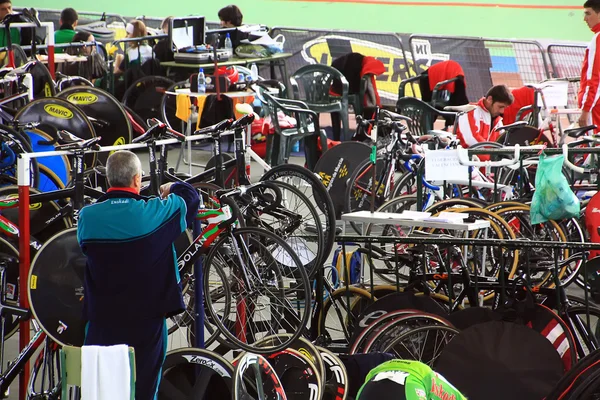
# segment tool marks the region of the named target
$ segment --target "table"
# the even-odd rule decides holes
[[[189,166],[189,172],[192,176],[192,166],[197,166],[204,167],[204,165],[196,164],[192,163],[191,158],[191,142],[182,143],[182,148],[177,163],[177,170],[181,161]],[[191,127],[195,118],[197,122],[196,127],[197,129],[200,122],[200,118],[203,106],[204,103],[199,101],[197,106],[191,105],[191,111],[188,120],[185,135],[189,136],[193,134]],[[235,91],[231,92],[220,93],[233,99],[234,112],[237,118],[241,117],[235,109],[236,104],[245,102],[246,98],[250,97],[254,98],[255,93],[251,91]],[[184,94],[190,97],[194,97],[200,99],[216,93],[202,93],[192,92],[187,88],[182,89],[177,89],[175,92],[166,90],[165,95],[179,95]],[[251,137],[249,128],[247,133],[246,144],[246,152],[262,166],[266,169],[268,169],[268,165],[252,150],[250,145]],[[187,146],[188,161],[183,156],[184,150],[184,146]]]
[[[358,211],[341,215],[341,221],[349,221],[362,223],[383,224],[393,224],[413,228],[418,227],[459,231],[464,233],[482,229],[484,230],[484,238],[487,238],[487,230],[491,225],[489,220],[475,220],[474,222],[454,221],[450,222],[429,220],[427,218],[423,219],[410,219],[400,213],[375,212],[365,211]],[[487,250],[484,248],[481,265],[485,266]],[[467,253],[466,245],[462,252],[466,263]],[[482,268],[482,276],[485,276],[486,269]]]
[[[292,53],[276,53],[269,57],[259,58],[232,58],[226,61],[220,61],[216,64],[219,66],[243,66],[247,67],[254,63],[259,65],[270,64],[270,69],[271,79],[275,79],[275,67],[278,67],[284,83],[288,83],[287,70],[285,60],[293,55]],[[167,62],[160,62],[161,66],[167,67],[167,76],[169,76],[172,68],[191,69],[196,73],[200,67],[206,70],[214,70],[214,62],[196,63],[184,63],[173,61],[169,61]]]

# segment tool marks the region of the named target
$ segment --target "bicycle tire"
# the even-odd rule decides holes
[[[423,326],[415,328],[403,333],[397,337],[390,343],[381,350],[385,353],[390,353],[394,354],[401,359],[412,359],[426,364],[433,368],[438,355],[433,354],[432,358],[428,360],[423,358],[425,351],[420,352],[419,357],[408,357],[406,353],[400,354],[394,349],[406,340],[411,344],[414,345],[416,341],[415,339],[410,337],[418,336],[426,331],[425,340],[429,339],[429,331],[444,331],[444,345],[448,343],[454,336],[460,333],[460,331],[450,326],[439,325],[441,326],[434,325],[430,326]],[[438,344],[439,343],[436,339],[434,346],[434,352],[439,349]],[[414,355],[405,344],[404,346],[410,355]]]
[[[174,400],[191,396],[198,399],[209,398],[223,400],[230,399],[232,395],[234,370],[233,366],[227,360],[215,353],[207,350],[195,348],[184,348],[171,351],[166,354],[162,369],[162,377],[158,391],[158,400]],[[210,396],[205,396],[210,388]]]
[[[316,346],[317,350],[321,351],[321,356],[324,362],[326,379],[324,379],[323,400],[346,400],[349,387],[348,375],[345,367],[342,361],[333,353],[329,350],[322,347]]]
[[[377,192],[375,195],[375,202],[373,205],[373,165],[369,158],[358,164],[346,182],[344,198],[344,213],[374,209],[378,209],[386,201],[385,194],[386,190],[385,183],[388,179],[392,179],[391,183],[393,186],[393,178],[388,178],[387,173],[395,173],[386,168],[385,161],[383,158],[378,158],[375,164],[375,169]],[[350,224],[357,234],[361,235],[362,231],[354,221],[350,221]],[[383,180],[384,182],[383,186],[379,186]]]
[[[304,193],[296,187],[282,181],[275,180],[270,182],[276,185],[281,191],[282,198],[281,205],[288,210],[303,217],[297,230],[288,233],[285,237],[281,235],[281,230],[277,231],[278,235],[288,242],[300,257],[306,268],[309,279],[313,278],[319,268],[322,268],[329,254],[325,252],[325,234],[317,208],[312,203]],[[260,217],[262,223],[270,226],[269,230],[274,229],[275,221],[263,221],[271,213],[267,211],[261,214]],[[316,251],[309,249],[316,245]],[[292,207],[292,203],[297,204],[297,207]]]
[[[185,127],[188,121],[184,121],[176,117],[177,106],[176,105],[176,97],[172,95],[165,93],[161,100],[160,108],[161,114],[161,118],[170,128],[181,132],[185,132]],[[167,89],[167,92],[175,92],[177,89],[190,86],[189,80],[183,80],[185,81],[180,81],[173,84]]]
[[[315,165],[314,171],[320,179],[327,191],[331,197],[336,219],[340,218],[344,209],[346,180],[353,172],[355,168],[365,160],[369,158],[371,151],[371,147],[363,143],[352,141],[341,143],[324,152]]]
[[[318,374],[320,374],[322,380],[326,379],[325,378],[325,369],[324,362],[321,356],[321,353],[312,342],[302,336],[300,336],[287,348],[295,350],[305,356],[313,363]],[[273,338],[273,336],[268,336],[261,339],[257,342],[258,344],[265,343],[269,343]],[[290,334],[278,334],[277,336],[287,336]]]
[[[334,204],[327,190],[318,175],[301,166],[290,164],[283,164],[275,167],[266,172],[261,178],[260,181],[273,180],[281,180],[290,184],[296,187],[316,205],[318,211],[320,211],[321,224],[324,230],[324,247],[323,254],[329,255],[334,245],[336,233],[336,217]]]
[[[276,373],[280,378],[283,387],[287,397],[291,399],[321,400],[323,392],[323,379],[317,368],[312,361],[307,355],[292,348],[288,348],[279,352],[271,354],[266,357]],[[297,370],[291,377],[289,374],[290,370]],[[295,387],[299,382],[303,387],[301,388]],[[269,389],[269,381],[266,382],[266,389]],[[319,359],[321,354],[318,354]]]
[[[83,345],[85,333],[85,323],[82,319],[83,305],[81,298],[83,294],[83,279],[86,259],[81,250],[76,238],[77,228],[71,228],[58,233],[47,241],[38,252],[31,263],[28,279],[28,294],[30,307],[34,317],[39,323],[43,331],[56,342],[62,345],[70,345],[79,346]]]
[[[2,237],[0,237],[0,255],[14,260],[14,262],[9,262],[6,271],[5,269],[6,279],[6,294],[7,303],[11,305],[18,306],[19,300],[19,277],[20,273],[18,259],[19,261],[19,253],[16,246]],[[6,340],[15,334],[19,328],[19,319],[13,316],[9,317],[7,316],[4,321],[4,338],[0,338],[1,340]]]
[[[245,303],[253,300],[249,294],[240,293],[237,299],[242,312],[240,331],[243,331],[241,339],[232,333],[215,310],[210,297],[205,299],[209,313],[218,329],[227,338],[227,344],[236,348],[255,353],[272,353],[282,350],[299,337],[306,327],[310,314],[311,300],[311,289],[307,274],[299,258],[285,241],[270,232],[250,227],[235,229],[235,230],[220,237],[210,250],[204,262],[205,271],[209,271],[216,257],[230,253],[232,249],[241,249],[244,253],[244,257],[253,256],[247,252],[251,250],[261,250],[261,256],[269,257],[272,262],[268,267],[257,269],[258,273],[272,273],[276,276],[266,276],[272,281],[266,281],[284,286],[276,290],[282,290],[285,301],[276,306],[286,309],[285,302],[292,304],[293,302],[285,297],[290,293],[297,294],[296,302],[303,305],[302,315],[298,316],[293,308],[287,309],[287,313],[281,313],[279,318],[273,316],[274,309],[271,304],[269,320],[279,323],[286,322],[285,331],[293,330],[291,337],[279,344],[268,347],[258,347],[254,343],[246,343],[243,337],[248,330],[251,335],[260,329],[258,325],[250,326],[245,315],[248,308]],[[232,273],[241,273],[234,259],[229,262],[225,261],[221,264],[232,267]],[[288,292],[283,280],[284,277],[295,280],[296,285],[292,289],[290,280],[290,287]],[[236,282],[236,287],[231,288],[232,292],[244,289],[241,282]],[[280,269],[285,263],[293,263],[283,274]],[[266,243],[277,245],[275,249],[266,249]],[[275,250],[283,250],[286,254],[272,252]],[[252,313],[257,310],[257,307],[250,307]],[[240,265],[246,265],[248,260],[243,260]],[[236,311],[236,319],[233,324],[239,322]],[[278,333],[269,329],[266,333]],[[293,318],[296,322],[296,326],[292,326]],[[264,277],[261,276],[259,281],[263,282]],[[233,280],[238,279],[232,274]],[[263,304],[258,310],[262,311]],[[237,244],[233,245],[232,239]],[[255,285],[259,282],[251,282]]]
[[[272,381],[274,391],[269,399],[278,400],[288,400],[280,380],[272,367],[265,357],[257,354],[248,353],[244,353],[234,361],[233,397],[232,395],[233,400],[249,400],[255,398],[250,396],[246,387],[247,382],[257,387],[244,376],[245,373],[251,366],[255,375],[255,383],[262,383],[262,377],[256,377],[256,374],[264,373],[268,379]],[[264,395],[256,397],[260,400],[266,399]],[[264,392],[264,388],[260,387],[260,392]]]
[[[352,336],[353,330],[353,324],[356,317],[358,317],[363,310],[362,308],[371,304],[376,300],[371,293],[363,289],[353,286],[338,288],[332,292],[323,303],[322,310],[316,310],[318,328],[317,333],[319,336],[326,335],[326,339],[333,340],[327,326],[327,317],[332,306],[340,324],[342,333],[347,337],[337,340],[344,340],[348,343]],[[348,307],[347,297],[347,293],[357,297],[349,304],[352,317],[351,320],[346,313],[345,317],[341,314],[336,306],[338,301],[344,306],[343,309],[347,311]]]
[[[418,314],[422,312],[422,311],[415,309],[403,309],[386,313],[378,318],[369,323],[365,329],[361,331],[359,335],[355,339],[350,348],[349,354],[354,354],[363,353],[364,349],[364,345],[370,341],[370,338],[377,334],[387,322],[393,321],[406,315]]]
[[[13,129],[5,125],[0,125],[0,141],[7,144],[10,149],[16,154],[25,153],[34,153],[33,149],[28,137]],[[37,187],[39,180],[39,161],[35,158],[30,158],[30,187]],[[14,164],[0,169],[0,174],[12,177],[17,178],[17,160],[15,160]]]
[[[570,307],[559,315],[568,326],[573,336],[579,357],[579,358],[583,358],[591,352],[600,348],[600,309],[595,307],[589,307],[590,321],[590,329],[594,332],[590,332],[587,328],[587,318],[588,310],[584,307],[574,306],[576,307]],[[577,325],[573,325],[573,318],[578,317]]]
[[[521,231],[523,222],[527,223],[531,229],[535,229],[528,218],[529,214],[529,206],[516,206],[501,209],[496,213],[506,221],[514,232],[516,236],[522,236]],[[566,238],[565,234],[557,223],[552,220],[539,224],[535,225],[544,229],[548,226],[551,231],[554,231],[554,237],[552,237],[552,241],[566,242]],[[555,283],[552,279],[552,271],[542,273],[539,278],[528,277],[531,279],[536,279],[531,281],[532,284],[541,286],[554,287]],[[561,280],[567,270],[567,266],[563,266],[558,273],[558,279]],[[562,251],[562,259],[569,258],[570,252],[567,248]],[[523,237],[523,239],[532,240],[532,237]],[[526,262],[526,255],[520,260]],[[525,217],[517,216],[519,215],[526,215]],[[526,218],[526,220],[522,221],[522,218]],[[520,232],[515,232],[516,228]],[[518,221],[514,219],[518,217]]]
[[[419,326],[426,321],[434,325],[453,326],[448,320],[437,315],[425,313],[421,313],[419,314],[410,314],[388,322],[373,336],[365,343],[364,352],[369,353],[375,351],[380,351],[384,348],[399,335],[400,335]],[[419,324],[416,326],[412,326],[409,324]]]

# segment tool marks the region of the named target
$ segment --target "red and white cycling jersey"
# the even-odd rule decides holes
[[[500,135],[499,131],[492,129],[503,125],[501,116],[493,119],[484,104],[484,98],[481,98],[477,104],[477,108],[463,115],[458,119],[457,132],[457,136],[463,148],[466,148],[480,142],[489,141],[496,141]]]

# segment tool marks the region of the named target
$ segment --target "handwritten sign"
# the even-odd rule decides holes
[[[568,91],[569,83],[566,81],[548,81],[538,84],[527,84],[537,88],[541,88],[546,107],[550,108],[557,107],[566,107],[568,103]],[[538,93],[538,104],[540,107],[543,105],[541,96]]]
[[[468,180],[468,166],[464,166],[459,163],[458,152],[457,150],[434,150],[425,152],[425,179],[428,181],[434,181],[436,182],[458,180]]]

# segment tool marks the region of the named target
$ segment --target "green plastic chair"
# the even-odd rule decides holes
[[[411,133],[416,136],[426,135],[429,131],[434,129],[435,120],[439,117],[445,118],[450,117],[455,117],[455,113],[440,111],[425,102],[413,97],[402,97],[404,98],[399,98],[396,104],[396,112],[407,117],[411,118],[412,121],[406,123]]]
[[[284,164],[288,162],[294,143],[304,139],[304,146],[307,168],[313,170],[319,157],[319,153],[317,145],[317,137],[321,136],[321,143],[326,143],[327,137],[325,132],[320,129],[318,114],[314,111],[310,109],[308,105],[301,101],[279,98],[268,92],[266,90],[261,94],[264,99],[263,109],[265,113],[265,117],[270,117],[275,133],[267,136],[266,151],[266,162],[273,166]],[[280,111],[296,119],[296,126],[293,128],[283,128],[279,125],[278,114]]]
[[[349,129],[349,117],[348,113],[349,101],[348,90],[349,92],[349,86],[348,82],[342,73],[333,67],[321,64],[313,64],[300,67],[290,78],[293,98],[304,102],[310,109],[318,114],[323,113],[339,113],[342,127],[340,138],[333,137],[336,140],[346,141],[351,139],[352,135]],[[341,96],[332,94],[330,90],[334,80],[339,80],[342,84],[342,92]]]
[[[61,400],[68,400],[68,390],[70,386],[81,387],[81,347],[69,346],[64,346],[60,351],[60,367],[62,389]],[[131,390],[130,399],[135,400],[135,381],[136,377],[135,370],[136,369],[134,348],[129,347],[129,351],[130,367],[133,372],[131,375]]]

